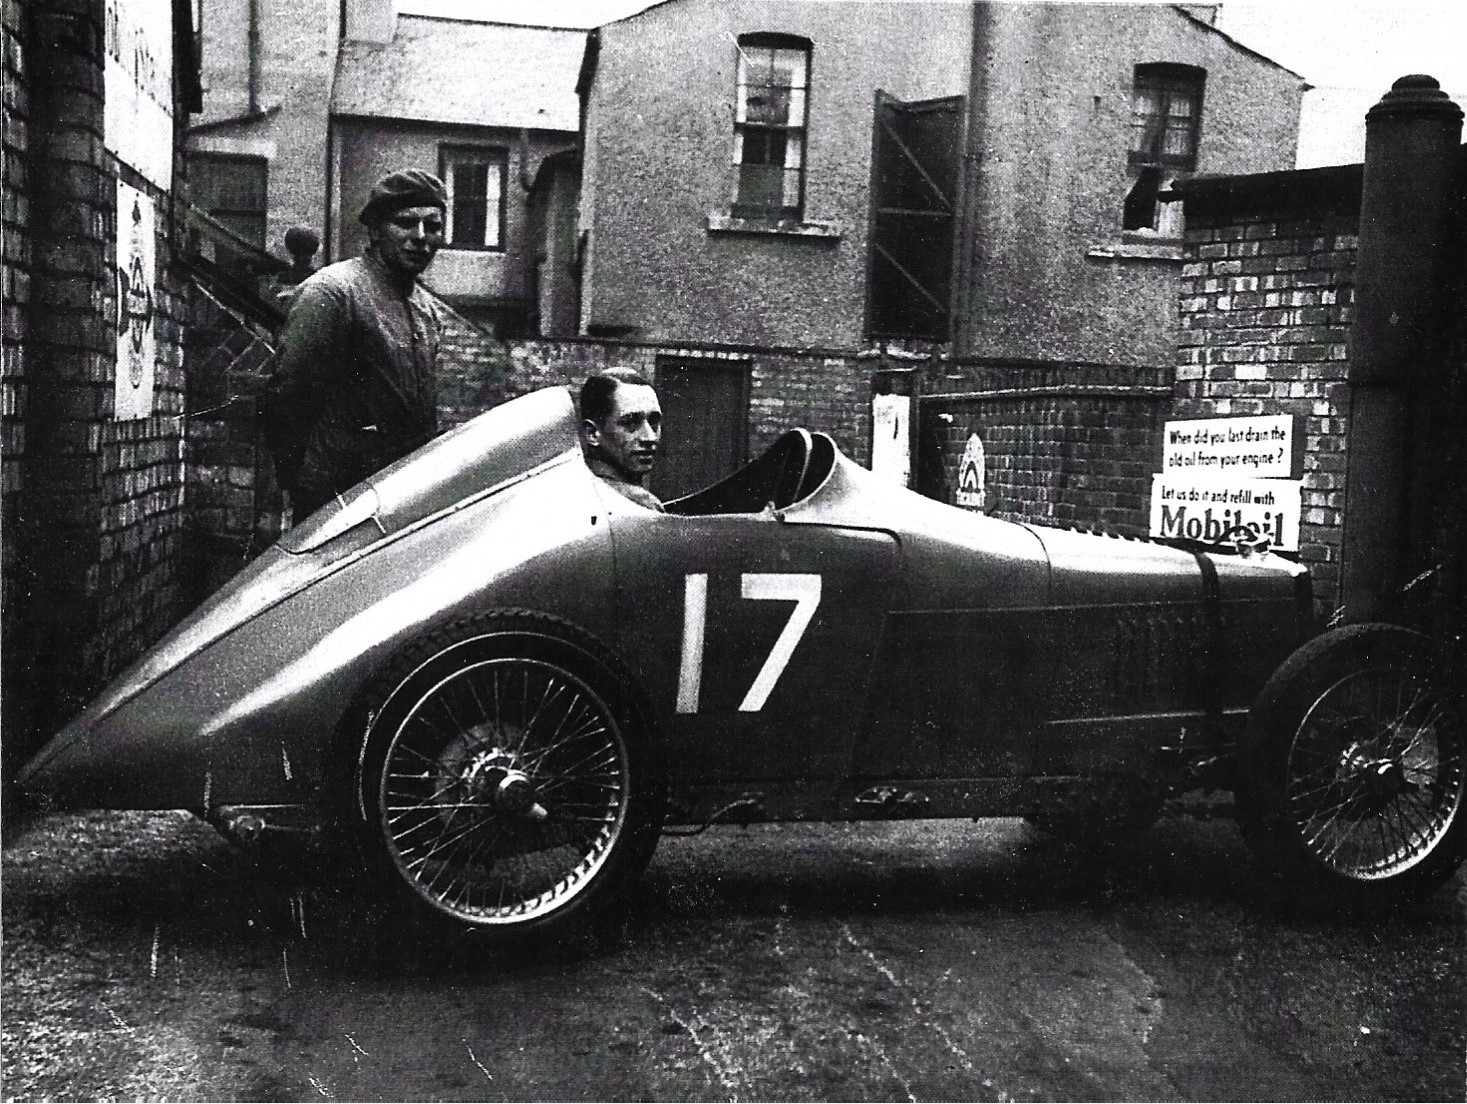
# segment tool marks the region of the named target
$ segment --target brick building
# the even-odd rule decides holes
[[[1161,185],[1196,173],[1281,168],[1293,162],[1302,79],[1232,41],[1187,7],[1167,5],[1045,6],[950,2],[894,7],[768,1],[736,6],[673,0],[584,34],[397,15],[390,0],[311,1],[252,30],[245,0],[205,0],[204,113],[189,134],[191,166],[254,165],[257,240],[277,236],[305,196],[316,195],[329,258],[350,255],[359,244],[349,217],[373,177],[398,161],[434,165],[449,147],[505,152],[503,250],[443,250],[426,281],[469,319],[570,341],[595,336],[649,351],[669,413],[669,434],[659,490],[671,494],[728,472],[786,425],[822,421],[828,386],[840,386],[839,405],[861,410],[876,346],[931,341],[970,357],[1150,367],[1169,361],[1180,222]],[[450,421],[537,378],[507,379],[510,360],[470,338],[444,372]],[[841,370],[781,374],[763,364],[842,364]],[[504,61],[476,82],[459,78],[488,55]],[[866,447],[865,412],[841,434]],[[564,78],[565,61],[585,52],[577,85]],[[578,149],[553,150],[577,126]]]
[[[1292,414],[1302,419],[1305,438],[1299,558],[1311,566],[1317,593],[1333,602],[1338,591],[1346,474],[1349,397],[1347,370],[1358,242],[1362,168],[1357,165],[1191,183],[1186,192],[1188,261],[1182,273],[1175,398],[1171,418]]]
[[[103,680],[159,636],[181,613],[185,520],[184,342],[185,280],[178,256],[184,233],[177,217],[179,125],[198,95],[188,5],[159,0],[4,0],[4,227],[3,494],[0,532],[3,543],[3,719],[7,765],[70,715]]]
[[[1293,413],[1306,423],[1300,558],[1311,565],[1320,606],[1340,619],[1401,619],[1462,640],[1467,623],[1463,554],[1467,539],[1467,482],[1460,477],[1467,447],[1467,151],[1460,143],[1463,113],[1429,76],[1402,77],[1368,114],[1364,166],[1194,182],[1183,188],[1188,215],[1189,264],[1183,287],[1176,409],[1184,414]]]

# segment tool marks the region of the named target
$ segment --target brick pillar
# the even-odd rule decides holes
[[[23,731],[27,726],[22,700],[8,690],[9,673],[20,644],[17,585],[19,508],[23,484],[21,465],[25,450],[26,377],[25,354],[29,314],[31,254],[29,186],[27,181],[30,111],[24,10],[17,0],[0,0],[0,37],[3,41],[0,74],[3,78],[3,120],[0,150],[3,177],[0,181],[0,240],[3,244],[3,326],[0,330],[0,733]]]
[[[26,54],[31,98],[29,178],[32,261],[26,352],[28,401],[21,492],[17,500],[16,566],[17,638],[6,656],[7,720],[19,722],[19,731],[7,727],[4,743],[7,766],[34,748],[81,706],[87,691],[81,648],[95,630],[101,484],[101,419],[106,415],[114,349],[107,322],[108,305],[115,297],[110,277],[106,217],[115,202],[103,150],[103,0],[34,0],[26,5]]]
[[[1433,458],[1415,444],[1430,442],[1435,413],[1426,397],[1437,390],[1445,365],[1452,182],[1464,114],[1430,76],[1414,75],[1401,78],[1368,114],[1356,287],[1348,374],[1351,396],[1342,563],[1342,597],[1347,621],[1401,618],[1405,613],[1400,596],[1403,587],[1424,567],[1431,545]]]

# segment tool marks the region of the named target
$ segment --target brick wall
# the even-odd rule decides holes
[[[876,365],[868,358],[789,350],[647,344],[577,339],[499,341],[489,334],[458,318],[446,330],[440,368],[440,420],[446,428],[508,399],[546,386],[565,385],[575,390],[588,374],[615,365],[633,366],[655,381],[657,357],[737,359],[750,366],[749,455],[756,456],[786,429],[797,425],[830,434],[850,457],[864,463],[869,454],[870,414],[870,378]]]
[[[0,123],[1,160],[4,167],[0,182],[0,236],[3,240],[3,267],[0,271],[0,307],[4,313],[0,331],[0,655],[10,654],[19,641],[16,534],[23,475],[25,439],[26,386],[24,356],[30,289],[31,248],[27,178],[29,110],[23,11],[18,0],[0,0],[0,64],[3,68],[3,119]],[[8,696],[0,727],[12,732],[13,715]]]
[[[1332,610],[1339,588],[1349,404],[1346,368],[1358,232],[1359,166],[1290,174],[1292,186],[1273,186],[1265,180],[1248,193],[1209,193],[1187,202],[1186,257],[1180,288],[1180,328],[1173,418],[1290,414],[1302,417],[1305,439],[1299,557],[1310,567],[1321,610]]]
[[[6,523],[4,687],[7,765],[49,735],[114,674],[176,621],[181,603],[180,580],[184,511],[182,289],[171,255],[180,228],[170,225],[171,200],[103,149],[103,0],[5,1],[7,144],[24,143],[24,156],[7,159],[6,218],[15,222],[15,240],[30,247],[6,276]],[[145,419],[118,422],[113,416],[118,306],[113,267],[116,247],[116,189],[119,178],[153,197],[158,215],[152,321],[156,340],[154,413]]]
[[[1165,367],[958,361],[927,367],[922,376],[917,487],[933,497],[955,504],[961,458],[972,434],[982,440],[987,476],[984,512],[1009,520],[1098,530],[1142,537],[1148,532],[1150,472],[1159,468],[1162,429],[1172,395],[1172,371]]]

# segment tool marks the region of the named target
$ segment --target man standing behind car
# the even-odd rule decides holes
[[[579,398],[582,446],[588,467],[615,491],[637,504],[661,512],[665,511],[661,501],[643,485],[655,462],[662,432],[662,414],[657,394],[647,379],[633,369],[617,367],[595,373],[583,383]]]
[[[436,366],[440,329],[439,306],[417,282],[443,243],[447,193],[441,180],[425,171],[411,169],[390,173],[377,182],[358,218],[368,230],[369,244],[363,256],[324,267],[300,284],[282,331],[275,366],[261,399],[262,428],[282,487],[288,491],[296,523],[376,471],[416,449],[437,434]]]

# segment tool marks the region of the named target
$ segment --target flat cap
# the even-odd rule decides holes
[[[319,236],[309,227],[299,226],[292,226],[285,231],[284,242],[287,251],[293,255],[297,253],[303,253],[309,256],[316,252],[320,244]]]
[[[446,210],[447,204],[446,188],[438,177],[417,168],[390,172],[375,184],[359,216],[359,221],[367,225],[392,212],[406,207],[435,206]]]

